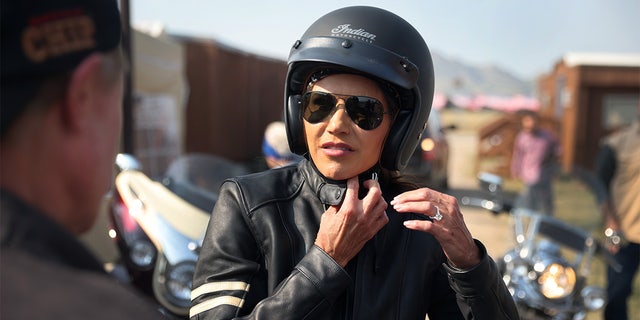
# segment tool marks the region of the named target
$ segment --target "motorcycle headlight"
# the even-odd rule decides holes
[[[564,266],[558,263],[550,263],[538,277],[538,282],[541,293],[548,299],[556,299],[563,298],[569,295],[573,292],[576,282],[576,275],[574,269],[568,266]]]
[[[195,262],[187,262],[185,261],[169,268],[168,269],[166,275],[166,280],[165,284],[167,292],[178,301],[183,301],[188,305],[190,302],[190,298],[192,285],[192,281],[195,269]]]
[[[435,147],[435,142],[433,139],[429,138],[426,138],[422,140],[420,145],[422,150],[426,152],[432,151]]]
[[[133,263],[137,266],[141,268],[147,268],[151,266],[155,258],[156,250],[153,244],[148,241],[144,240],[138,240],[133,243],[130,250],[129,257]]]
[[[589,311],[593,311],[601,309],[605,305],[606,301],[606,292],[601,288],[596,287],[592,286],[589,286],[584,288],[581,292],[581,296],[583,297],[584,305]]]
[[[192,281],[195,269],[196,261],[186,260],[174,265],[169,264],[164,255],[160,255],[154,274],[153,289],[155,296],[162,306],[173,313],[180,316],[187,316],[189,312]]]

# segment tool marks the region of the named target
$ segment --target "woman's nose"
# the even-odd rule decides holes
[[[330,115],[329,121],[327,126],[327,130],[334,133],[339,132],[348,132],[349,130],[350,121],[351,121],[347,112],[343,101],[338,101],[335,109],[332,115]]]

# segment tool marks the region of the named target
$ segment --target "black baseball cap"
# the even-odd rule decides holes
[[[35,95],[43,79],[71,70],[90,54],[96,52],[106,52],[114,49],[120,44],[121,34],[121,23],[117,0],[1,0],[0,35],[1,98],[0,113],[3,134],[27,103]]]

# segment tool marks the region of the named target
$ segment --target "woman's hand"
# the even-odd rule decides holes
[[[332,206],[322,215],[320,225],[315,244],[326,252],[338,263],[343,267],[361,250],[365,243],[373,237],[389,220],[385,211],[387,204],[382,195],[378,182],[371,180],[364,181],[364,187],[368,188],[368,192],[362,200],[358,200],[358,177],[348,179],[345,197],[341,205],[337,206]]]
[[[479,249],[473,240],[472,236],[465,223],[457,202],[455,197],[426,188],[422,188],[403,193],[395,197],[390,203],[396,211],[400,213],[415,213],[430,217],[435,217],[438,212],[442,215],[440,220],[433,219],[429,220],[413,220],[405,221],[404,225],[409,229],[431,233],[439,242],[444,252],[452,266],[461,269],[468,269],[480,263],[481,258]]]

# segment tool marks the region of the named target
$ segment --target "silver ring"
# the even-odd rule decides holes
[[[438,206],[434,206],[436,209],[436,214],[434,216],[430,216],[431,219],[433,220],[440,221],[443,217]]]

